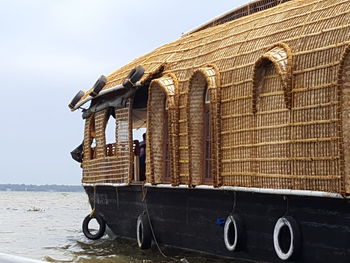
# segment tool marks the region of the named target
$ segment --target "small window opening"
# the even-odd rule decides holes
[[[205,104],[210,104],[210,101],[209,90],[207,87],[205,94]]]
[[[136,128],[134,129],[133,130],[133,141],[134,163],[134,181],[144,181],[145,179],[146,155],[146,128]]]
[[[116,125],[114,108],[110,108],[107,110],[106,117],[105,137],[106,139],[106,156],[114,156],[116,153],[115,149],[116,147]]]
[[[91,150],[91,154],[90,159],[95,159],[96,157],[96,138],[95,123],[95,119],[93,115],[91,118],[90,131],[90,135],[91,145],[90,143]]]
[[[139,179],[141,181],[145,181],[146,179],[146,133],[143,133],[142,137],[142,141],[140,142],[139,149],[140,155],[139,162],[140,166]]]

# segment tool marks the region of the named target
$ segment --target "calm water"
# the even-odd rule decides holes
[[[107,235],[98,241],[91,241],[85,238],[81,230],[81,224],[83,219],[90,211],[87,196],[83,193],[5,192],[0,192],[0,252],[51,262],[81,262],[88,263],[92,262],[103,263],[125,263],[134,262],[132,263],[179,262],[183,257],[190,263],[199,263],[206,262],[210,263],[219,262],[233,262],[231,261],[209,257],[198,254],[176,250],[165,249],[164,252],[172,258],[165,258],[161,256],[155,248],[149,250],[143,251],[136,247],[136,241],[116,240],[111,240]]]

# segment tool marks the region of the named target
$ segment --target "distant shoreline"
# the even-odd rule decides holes
[[[77,185],[37,185],[17,184],[0,184],[0,191],[15,191],[36,192],[83,192],[84,190],[83,186]]]

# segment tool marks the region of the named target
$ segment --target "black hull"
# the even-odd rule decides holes
[[[158,242],[175,247],[199,251],[225,257],[272,262],[281,262],[274,251],[273,240],[273,232],[276,221],[286,214],[295,218],[299,224],[302,236],[302,244],[301,253],[295,262],[350,262],[350,200],[317,197],[289,196],[243,192],[237,192],[218,190],[167,188],[142,187],[137,185],[120,187],[106,186],[97,186],[95,190],[96,194],[94,199],[94,188],[89,186],[85,188],[92,206],[96,205],[96,211],[102,215],[113,232],[120,237],[136,239],[136,225],[137,217],[146,209],[145,204],[142,200],[144,194],[151,220]],[[226,218],[233,210],[236,195],[235,213],[240,215],[245,224],[246,242],[244,250],[240,252],[231,252],[226,249],[223,239],[223,227],[216,224],[217,219]]]

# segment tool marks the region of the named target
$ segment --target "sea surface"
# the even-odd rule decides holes
[[[10,192],[0,192],[0,252],[49,262],[118,263],[154,263],[159,262],[168,263],[172,262],[197,263],[232,262],[232,261],[206,256],[196,253],[166,248],[161,248],[167,257],[163,257],[154,246],[151,250],[139,250],[135,241],[117,239],[113,240],[107,235],[97,241],[88,240],[83,234],[81,228],[82,219],[91,211],[86,193],[29,192]]]

